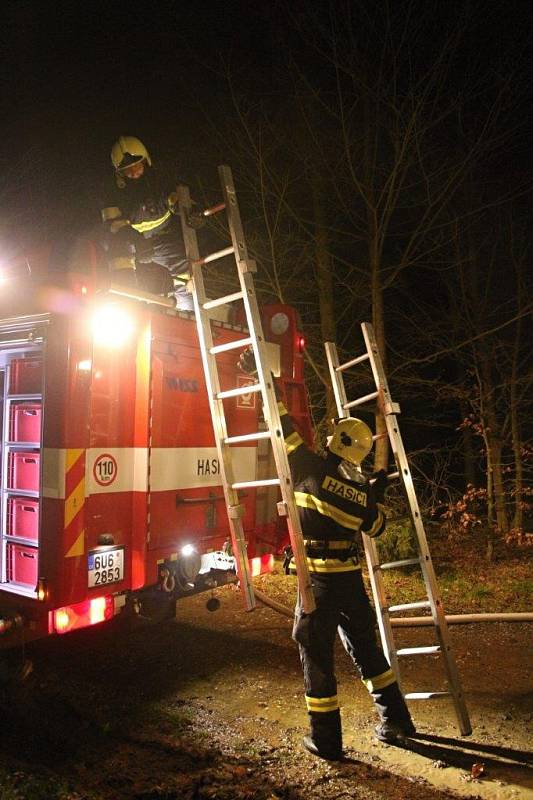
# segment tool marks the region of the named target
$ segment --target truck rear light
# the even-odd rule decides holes
[[[44,602],[48,600],[49,595],[47,583],[45,579],[41,577],[38,580],[36,590],[37,598],[40,602]]]
[[[112,596],[103,596],[89,599],[80,603],[56,609],[50,613],[50,623],[49,628],[51,633],[63,634],[78,629],[94,625],[112,618],[114,614],[114,604]]]
[[[297,349],[300,353],[304,351],[306,343],[305,337],[302,335],[298,335],[297,338]]]

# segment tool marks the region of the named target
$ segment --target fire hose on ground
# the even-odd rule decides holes
[[[533,622],[533,612],[495,613],[484,613],[449,615],[444,616],[448,625],[477,623],[488,622]],[[292,619],[295,613],[288,607],[266,595],[262,592],[254,588],[254,594],[258,601],[285,616]],[[391,618],[391,623],[392,627],[417,627],[430,626],[434,625],[432,616],[426,616],[424,617],[396,618]]]

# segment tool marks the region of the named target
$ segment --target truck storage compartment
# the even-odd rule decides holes
[[[16,451],[10,451],[8,458],[8,475],[9,489],[24,491],[38,492],[40,479],[40,452]]]
[[[41,392],[42,382],[42,359],[34,357],[12,359],[10,363],[10,368],[9,393],[13,395],[20,394],[37,394]]]
[[[8,582],[25,585],[34,589],[37,583],[38,575],[38,550],[29,546],[9,543],[6,548],[7,552],[7,578]]]
[[[40,402],[32,403],[12,403],[11,408],[10,431],[10,440],[14,442],[39,442],[41,433],[42,406]]]
[[[37,541],[39,528],[39,501],[37,500],[20,497],[9,497],[7,504],[7,523],[6,532],[8,536],[23,538]]]

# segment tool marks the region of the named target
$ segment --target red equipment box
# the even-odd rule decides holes
[[[38,550],[32,547],[15,544],[7,544],[7,578],[9,582],[26,585],[35,589],[38,579]]]
[[[18,403],[11,406],[10,435],[10,440],[14,442],[40,442],[41,430],[42,408],[41,403]]]
[[[8,467],[9,489],[38,492],[40,480],[40,453],[32,452],[27,452],[13,451],[9,453],[8,462]]]
[[[13,359],[10,363],[10,371],[9,394],[39,394],[42,390],[42,360],[39,358],[23,358],[19,359]]]
[[[17,497],[9,497],[7,507],[7,535],[17,537],[34,540],[37,541],[39,528],[39,500]]]

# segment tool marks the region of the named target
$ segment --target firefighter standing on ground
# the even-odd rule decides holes
[[[377,642],[375,613],[370,603],[363,583],[355,539],[358,530],[374,538],[383,532],[386,522],[382,507],[387,479],[384,470],[379,473],[371,486],[361,471],[360,464],[372,448],[372,433],[365,423],[352,417],[336,421],[333,435],[328,441],[326,459],[306,447],[284,406],[279,403],[282,426],[300,519],[316,608],[312,614],[306,615],[298,602],[296,610],[293,637],[299,645],[311,732],[302,742],[312,754],[334,760],[342,758],[342,732],[334,665],[334,643],[337,629],[344,647],[352,659],[373,699],[381,721],[375,731],[379,740],[393,744],[416,732],[395,676]],[[289,570],[295,573],[295,565],[291,560]]]
[[[115,185],[113,195],[101,212],[105,230],[105,245],[108,255],[109,267],[114,280],[124,285],[136,285],[136,263],[147,264],[151,262],[166,268],[173,277],[177,308],[193,310],[192,298],[185,288],[189,276],[179,218],[176,214],[176,185],[162,179],[153,168],[148,150],[138,138],[130,136],[121,136],[114,144],[111,151],[111,159],[115,172]]]
[[[311,733],[303,739],[304,747],[313,754],[329,760],[342,760],[342,731],[334,664],[334,644],[337,630],[346,649],[373,699],[381,721],[375,730],[378,740],[392,744],[399,744],[416,731],[395,677],[376,639],[376,617],[364,587],[355,536],[360,531],[374,538],[383,532],[386,522],[382,506],[387,480],[384,470],[377,473],[375,482],[371,486],[361,471],[361,464],[372,448],[372,434],[366,423],[354,418],[336,420],[333,435],[328,439],[326,458],[320,456],[305,445],[283,403],[279,401],[278,406],[304,541],[306,556],[316,608],[311,614],[306,614],[298,600],[292,636],[299,646]],[[249,348],[240,355],[239,367],[248,374],[256,374],[253,351]],[[293,559],[287,565],[290,572],[297,572]]]

